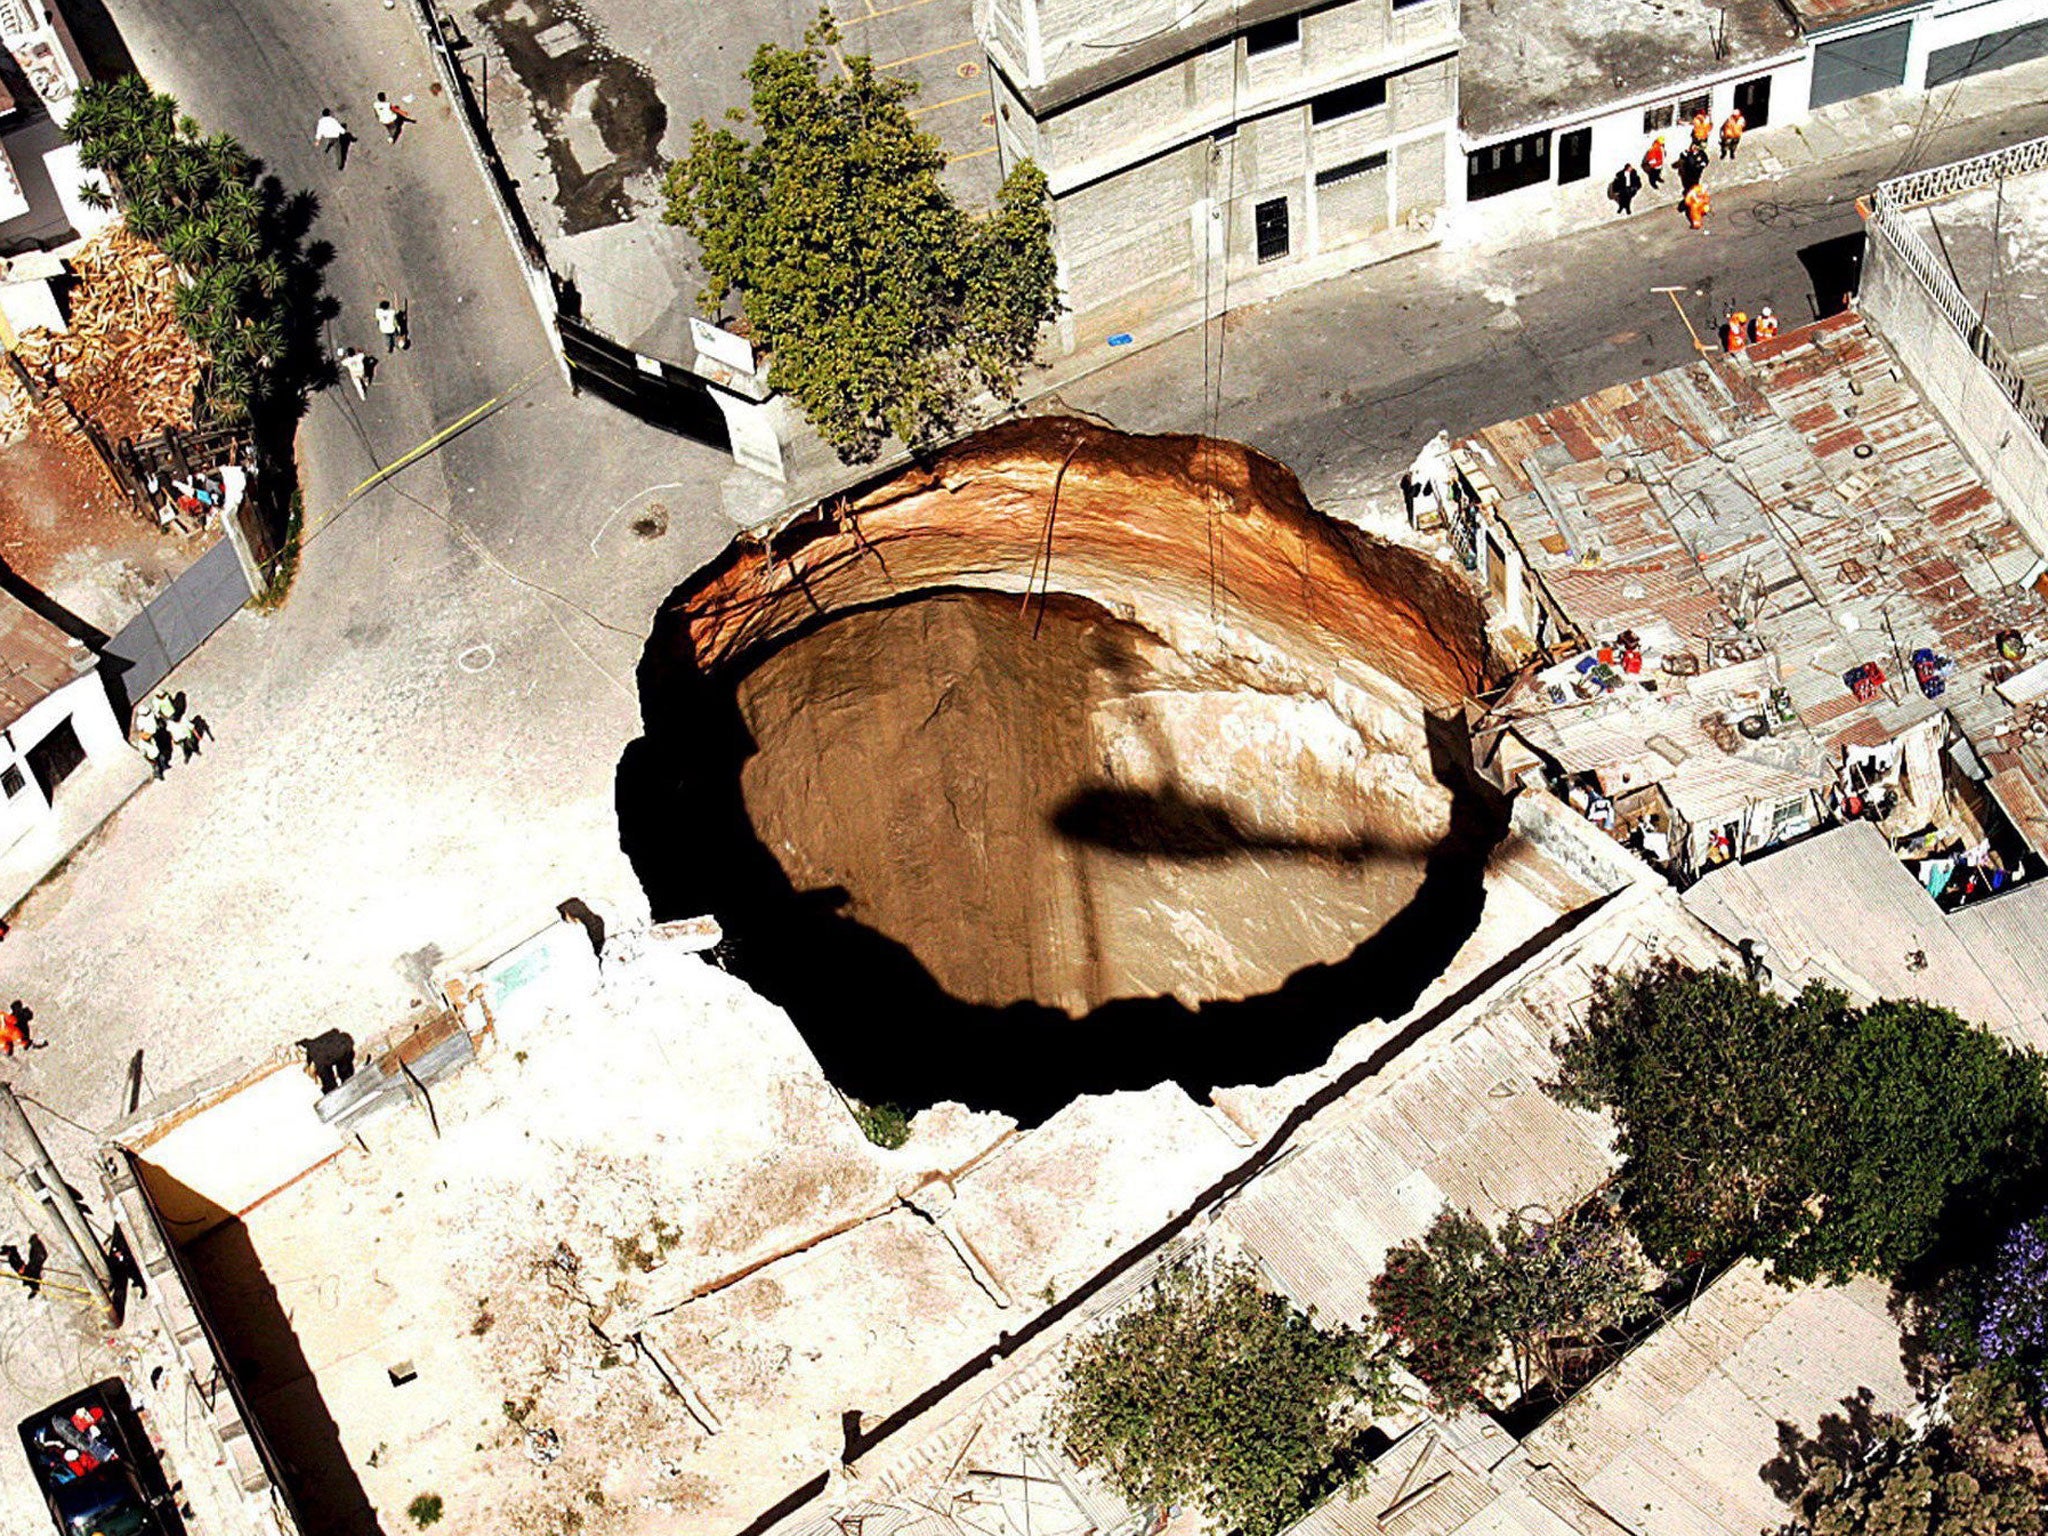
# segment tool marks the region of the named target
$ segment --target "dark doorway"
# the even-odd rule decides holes
[[[1762,128],[1769,120],[1772,78],[1767,75],[1738,83],[1734,89],[1733,100],[1734,109],[1741,113],[1748,129]]]
[[[1255,228],[1257,260],[1262,263],[1283,258],[1290,252],[1290,221],[1288,200],[1284,197],[1259,203],[1255,209]]]
[[[1859,289],[1865,242],[1864,231],[1859,230],[1805,247],[1796,254],[1813,282],[1812,305],[1815,318],[1826,318],[1847,309]]]
[[[1557,140],[1557,180],[1560,185],[1587,179],[1590,174],[1591,152],[1591,127],[1583,127],[1561,133]]]
[[[1836,41],[1820,42],[1814,50],[1810,106],[1816,108],[1904,84],[1912,22],[1904,22]]]
[[[34,776],[46,799],[53,800],[57,786],[85,761],[85,753],[70,718],[66,717],[47,735],[27,751],[26,757]]]

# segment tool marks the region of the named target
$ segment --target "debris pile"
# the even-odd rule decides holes
[[[75,412],[92,420],[113,439],[146,437],[167,427],[190,430],[203,369],[203,356],[176,319],[175,300],[181,281],[174,263],[156,246],[117,224],[108,228],[70,256],[69,331],[61,335],[38,329],[22,335],[15,352],[30,374],[73,410],[32,403],[11,368],[0,372],[0,441],[11,440],[33,427],[80,452],[86,452]]]

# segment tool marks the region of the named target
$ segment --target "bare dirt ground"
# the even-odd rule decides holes
[[[149,525],[70,444],[53,441],[39,431],[0,449],[0,560],[19,577],[104,633],[114,633],[203,551],[205,542],[162,532]]]

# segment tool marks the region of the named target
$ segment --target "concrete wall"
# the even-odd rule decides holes
[[[993,83],[998,145],[1005,167],[1030,157],[1046,171],[1053,191],[1056,247],[1069,314],[1060,327],[1063,344],[1184,313],[1187,324],[1230,304],[1253,302],[1415,243],[1395,238],[1404,221],[1423,222],[1443,202],[1455,149],[1457,0],[1429,0],[1394,11],[1390,0],[1350,0],[1301,17],[1298,42],[1250,58],[1239,34],[1035,119],[1012,80],[999,73]],[[1032,0],[989,0],[977,23],[993,58],[1004,68],[1038,27],[1048,67],[1061,68],[1050,29],[1052,10]],[[1386,103],[1317,124],[1312,103],[1329,90],[1383,78]],[[1256,209],[1280,197],[1289,205],[1287,256],[1261,264],[1257,257]],[[1354,173],[1318,187],[1316,174],[1342,167]],[[1118,6],[1116,36],[1130,32],[1136,23]]]
[[[93,669],[38,702],[0,736],[0,774],[11,767],[20,771],[22,788],[0,801],[0,847],[9,846],[53,811],[27,760],[27,754],[68,718],[90,763],[102,762],[127,749],[123,724],[115,716],[106,684],[98,670]]]
[[[1883,234],[1873,231],[1867,247],[1858,307],[1880,333],[1965,452],[1967,458],[2037,550],[2048,551],[2048,443],[2030,426],[1972,350],[1966,338],[1939,308]]]
[[[247,1211],[268,1195],[306,1175],[342,1149],[341,1135],[317,1116],[318,1084],[295,1064],[281,1062],[199,1104],[144,1139],[126,1143],[135,1154],[152,1201],[175,1243],[186,1245],[224,1221]]]

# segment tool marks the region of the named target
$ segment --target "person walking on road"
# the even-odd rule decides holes
[[[387,355],[400,349],[410,349],[403,313],[386,298],[379,298],[375,310],[376,324],[385,341]]]
[[[336,351],[337,367],[354,386],[360,399],[366,399],[369,376],[374,361],[360,350],[349,346],[339,346]]]
[[[1732,160],[1736,158],[1741,138],[1746,130],[1746,119],[1739,109],[1732,111],[1720,128],[1720,157],[1725,160]]]
[[[1725,352],[1731,355],[1740,355],[1745,349],[1749,340],[1749,316],[1738,308],[1729,314],[1723,325],[1722,336]]]
[[[403,110],[389,101],[385,93],[377,92],[373,105],[373,110],[378,121],[385,129],[389,142],[395,143],[399,140],[403,127],[413,121]]]
[[[1696,183],[1687,190],[1681,205],[1691,228],[1697,231],[1704,231],[1706,217],[1710,209],[1711,199],[1704,186]]]
[[[1642,178],[1633,164],[1625,163],[1617,172],[1610,184],[1609,194],[1623,216],[1632,213],[1632,203],[1642,187]]]
[[[1666,150],[1664,137],[1656,137],[1642,158],[1642,169],[1651,189],[1656,190],[1660,185],[1666,162]]]
[[[345,125],[329,108],[323,108],[314,128],[314,141],[321,151],[334,161],[337,172],[344,170],[352,137]]]
[[[1753,334],[1756,341],[1761,342],[1775,339],[1779,332],[1779,322],[1770,305],[1766,304],[1761,307],[1754,321]]]
[[[1691,121],[1691,144],[1703,151],[1713,132],[1713,124],[1710,114],[1704,108],[1695,114]]]

